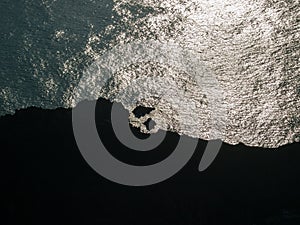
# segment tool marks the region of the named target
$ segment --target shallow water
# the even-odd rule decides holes
[[[36,106],[45,108],[68,107],[74,106],[78,99],[105,97],[113,101],[122,102],[128,110],[133,110],[138,105],[156,108],[148,116],[139,119],[131,115],[130,119],[131,123],[147,132],[142,123],[151,117],[157,125],[154,130],[163,129],[203,139],[220,138],[231,144],[243,143],[251,146],[276,147],[300,140],[300,84],[299,67],[300,45],[300,1],[238,0],[200,0],[186,1],[172,0],[158,1],[144,0],[139,2],[126,0],[104,1],[46,1],[25,0],[1,2],[0,13],[2,17],[0,59],[0,115],[14,113],[16,109]],[[82,87],[88,81],[88,89]],[[103,85],[104,89],[99,91],[99,85]]]

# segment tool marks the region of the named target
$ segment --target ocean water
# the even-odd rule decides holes
[[[34,106],[50,109],[61,107],[75,107],[77,103],[85,99],[92,100],[102,97],[115,102],[120,102],[131,112],[138,106],[155,108],[147,115],[138,119],[131,113],[129,119],[132,124],[145,132],[155,132],[159,129],[168,130],[207,140],[219,138],[230,144],[243,143],[247,145],[274,148],[300,140],[300,41],[300,1],[258,0],[145,0],[140,1],[122,0],[80,1],[38,0],[6,1],[0,3],[1,26],[0,69],[0,115],[12,114],[18,109]],[[148,131],[143,123],[150,118],[155,121],[155,129]]]

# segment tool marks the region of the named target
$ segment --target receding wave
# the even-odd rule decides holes
[[[122,103],[130,112],[139,105],[155,109],[141,119],[130,115],[130,122],[144,132],[148,132],[143,123],[151,117],[157,124],[152,132],[161,129],[174,131],[178,133],[204,139],[220,138],[230,144],[243,143],[250,146],[277,147],[300,140],[300,78],[299,73],[300,57],[300,5],[298,1],[254,0],[147,0],[137,1],[125,0],[84,2],[85,4],[76,5],[70,0],[61,2],[53,0],[35,1],[26,0],[22,7],[16,3],[4,3],[7,10],[6,23],[2,23],[4,33],[1,42],[5,44],[1,48],[0,115],[12,113],[17,109],[33,106],[46,108],[73,107],[78,103],[73,99],[95,99],[102,97]],[[17,20],[9,14],[20,15]],[[101,90],[97,86],[103,84]]]

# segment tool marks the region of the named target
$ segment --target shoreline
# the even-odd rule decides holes
[[[72,114],[70,109],[45,110],[34,108],[19,111],[13,116],[0,117],[1,142],[0,147],[2,151],[1,163],[3,174],[3,198],[2,205],[6,215],[2,224],[51,224],[60,222],[66,224],[160,224],[197,224],[206,225],[213,224],[220,225],[224,224],[237,225],[282,224],[287,221],[291,224],[299,224],[300,206],[300,163],[300,144],[296,143],[284,146],[274,150],[250,147],[241,144],[234,146],[223,143],[219,154],[211,166],[204,172],[198,172],[198,166],[207,142],[200,139],[195,153],[187,165],[173,177],[159,184],[145,187],[128,187],[113,183],[105,179],[92,170],[83,159],[77,147],[72,130]],[[120,160],[131,162],[135,161],[139,164],[147,164],[161,160],[169,154],[178,139],[178,134],[168,132],[167,140],[156,150],[145,157],[122,149],[110,132],[109,114],[111,105],[109,101],[101,100],[101,111],[97,112],[96,120],[97,128],[104,131],[101,135],[108,146],[112,146],[111,153]]]

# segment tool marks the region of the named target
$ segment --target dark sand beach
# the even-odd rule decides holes
[[[77,147],[72,130],[72,111],[68,109],[45,110],[36,108],[30,108],[18,111],[12,116],[5,116],[0,118],[1,152],[1,187],[1,201],[2,211],[1,224],[5,225],[76,224],[92,225],[96,224],[107,225],[115,224],[172,225],[221,225],[300,224],[300,159],[299,142],[276,149],[268,149],[248,147],[241,144],[236,146],[224,144],[217,158],[207,170],[201,173],[197,169],[207,141],[200,140],[196,151],[189,163],[177,174],[167,181],[147,187],[130,187],[112,183],[99,175],[89,167],[82,157]],[[125,148],[116,140],[111,129],[110,116],[111,103],[105,100],[99,100],[96,115],[97,127],[101,138],[110,151],[116,158],[132,164],[143,165],[154,163],[163,159],[171,153],[179,138],[177,134],[169,132],[164,142],[156,149],[146,154],[133,152]],[[136,129],[132,129],[137,135],[142,136]]]

